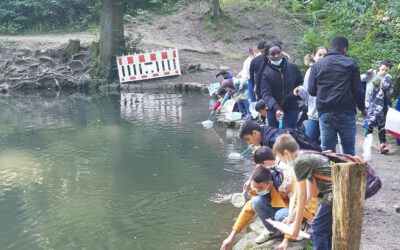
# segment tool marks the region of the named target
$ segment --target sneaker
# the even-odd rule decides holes
[[[384,143],[383,142],[380,146],[380,152],[381,154],[385,154],[385,155],[389,153],[389,150],[386,144]]]
[[[281,232],[277,230],[272,232],[266,229],[256,238],[254,239],[255,243],[260,244],[261,244],[272,239],[278,238],[283,235],[282,234]]]

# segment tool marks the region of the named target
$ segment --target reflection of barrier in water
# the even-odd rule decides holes
[[[156,121],[161,124],[176,123],[182,123],[182,94],[154,94],[132,93],[121,93],[121,105],[120,109],[121,113],[121,117],[133,121]]]

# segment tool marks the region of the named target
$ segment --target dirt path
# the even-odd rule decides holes
[[[390,155],[382,155],[378,153],[379,145],[377,136],[374,136],[374,142],[375,146],[373,150],[372,160],[371,164],[382,181],[382,188],[377,194],[369,199],[365,203],[363,227],[361,245],[361,250],[383,250],[381,249],[400,250],[400,241],[399,237],[400,225],[400,213],[396,213],[396,208],[400,206],[400,175],[398,174],[400,169],[400,147],[395,145],[392,137],[388,135],[391,151]],[[358,147],[357,152],[360,154],[362,150],[362,135],[358,134],[357,143]]]

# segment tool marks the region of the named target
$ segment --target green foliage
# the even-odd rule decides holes
[[[384,59],[388,59],[394,64],[398,64],[400,60],[400,0],[383,0],[379,1],[369,0],[352,0],[332,1],[316,0],[312,1],[292,0],[281,0],[281,2],[299,14],[306,15],[307,22],[309,26],[300,44],[299,49],[296,54],[302,58],[302,55],[309,53],[318,46],[329,46],[330,39],[336,35],[342,35],[348,38],[350,44],[349,55],[357,60],[360,66],[362,72],[377,66],[378,62]]]
[[[22,31],[45,31],[73,26],[76,29],[83,29],[88,28],[89,24],[99,19],[100,1],[98,0],[71,0],[67,1],[59,0],[2,0],[0,3],[0,33],[16,34]]]

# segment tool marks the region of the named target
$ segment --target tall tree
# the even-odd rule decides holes
[[[210,0],[210,7],[211,19],[214,21],[218,21],[220,18],[220,4],[219,0]]]
[[[102,6],[100,22],[100,33],[99,52],[98,75],[101,79],[105,79],[108,80],[113,78],[112,72],[116,65],[116,61],[115,56],[121,54],[124,48],[124,35],[123,16],[125,11],[125,7],[126,3],[125,0],[102,0]]]

